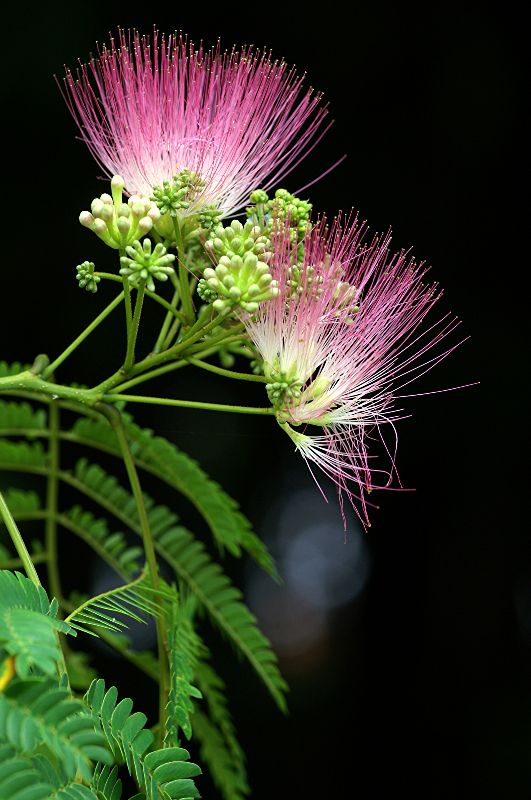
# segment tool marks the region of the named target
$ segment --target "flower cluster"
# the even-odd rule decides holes
[[[293,263],[297,258],[289,230],[280,231],[273,241],[272,272],[279,288],[277,295],[251,316],[242,316],[249,335],[263,360],[263,371],[268,380],[267,391],[279,422],[308,463],[313,461],[337,485],[338,491],[352,502],[364,522],[368,524],[366,495],[374,488],[388,487],[395,473],[393,448],[384,441],[385,425],[394,432],[394,423],[399,414],[396,403],[401,388],[443,358],[444,352],[428,358],[427,354],[456,326],[456,320],[445,320],[422,334],[414,334],[437,299],[435,288],[422,282],[426,271],[403,252],[391,256],[389,252],[390,235],[377,237],[368,244],[364,243],[364,227],[355,220],[335,221],[329,230],[324,220],[306,236],[303,263],[298,266],[297,292],[293,292]],[[368,459],[367,440],[374,431],[382,438],[391,462],[384,470]],[[318,426],[322,433],[313,436],[295,429],[302,425]]]
[[[247,337],[233,344],[237,354],[252,359],[250,368],[265,375],[267,394],[277,421],[307,461],[315,463],[358,510],[361,519],[368,524],[366,495],[375,487],[388,487],[395,475],[395,423],[401,412],[397,404],[403,387],[438,363],[451,349],[436,349],[458,322],[447,318],[418,331],[438,297],[435,287],[424,283],[426,269],[402,252],[391,255],[389,234],[367,240],[365,227],[356,217],[311,223],[312,204],[283,189],[268,193],[298,162],[320,137],[325,114],[318,96],[304,90],[294,70],[251,48],[221,54],[219,47],[206,52],[179,36],[145,38],[119,31],[118,41],[77,72],[77,79],[67,70],[65,98],[91,152],[107,172],[123,174],[112,179],[112,197],[104,193],[79,220],[112,247],[123,250],[120,273],[132,287],[154,289],[154,279],[167,280],[175,257],[164,248],[175,246],[179,256],[179,272],[174,301],[181,301],[184,321],[200,336],[202,313],[222,329],[213,334],[222,363],[231,363],[235,355],[225,348],[222,332],[230,315],[243,323]],[[391,462],[383,466],[368,451],[368,438],[380,438]],[[78,267],[79,284],[95,292],[97,281],[88,261]],[[243,209],[251,191],[246,221],[222,225],[220,220]],[[197,283],[198,295],[206,305],[196,316],[191,295]],[[180,327],[174,323],[159,344],[166,344]],[[138,241],[153,228],[154,251],[150,240]],[[312,426],[319,431],[315,436],[300,427]],[[127,203],[121,202],[124,189],[131,195]],[[390,430],[394,443],[388,442],[385,431]]]
[[[205,205],[213,205],[226,217],[243,208],[253,186],[272,187],[296,166],[322,133],[326,109],[320,106],[321,96],[303,88],[303,80],[282,61],[272,61],[269,55],[247,48],[222,54],[219,46],[206,52],[176,34],[166,38],[154,32],[152,39],[121,31],[110,49],[103,47],[98,57],[80,68],[75,76],[68,69],[64,84],[64,96],[84,140],[97,161],[107,173],[123,175],[127,193],[152,196],[156,187],[170,186],[174,176],[185,170],[201,177],[195,200],[184,212],[191,213]]]
[[[228,256],[222,256],[215,268],[206,268],[198,285],[198,293],[205,302],[212,303],[214,310],[221,314],[225,314],[238,307],[251,314],[257,311],[261,303],[275,297],[278,293],[277,284],[270,272],[268,264],[264,261],[259,260],[255,254],[249,251],[242,257],[238,255]]]
[[[91,230],[108,245],[115,249],[122,249],[148,233],[155,223],[159,221],[161,214],[155,203],[144,197],[132,194],[127,203],[122,202],[122,195],[124,187],[124,182],[122,176],[114,175],[111,181],[112,196],[105,193],[91,202],[91,211],[82,211],[79,217],[80,223]]]
[[[174,271],[171,265],[175,259],[175,255],[167,253],[166,249],[161,243],[157,244],[153,251],[151,240],[147,238],[142,243],[135,241],[132,245],[125,248],[126,255],[120,258],[121,267],[120,274],[126,277],[130,285],[137,288],[145,284],[148,290],[155,291],[154,278],[165,282]]]

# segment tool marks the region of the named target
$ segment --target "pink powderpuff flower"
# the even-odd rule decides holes
[[[330,229],[322,219],[306,237],[303,263],[297,265],[297,252],[291,244],[288,230],[281,230],[274,238],[270,269],[279,287],[278,296],[261,305],[256,315],[242,317],[248,333],[263,360],[268,392],[276,411],[277,419],[309,466],[314,463],[336,484],[344,520],[343,497],[347,498],[364,524],[369,525],[366,495],[376,488],[390,488],[395,476],[396,433],[395,422],[403,415],[397,404],[402,389],[440,362],[457,344],[442,350],[438,346],[460,323],[449,315],[421,329],[426,317],[440,296],[436,286],[423,283],[427,269],[403,252],[389,254],[390,234],[376,237],[366,245],[364,224],[352,217],[343,222],[337,218]],[[369,441],[379,437],[389,460],[388,469],[381,469],[369,453]],[[321,434],[314,435],[294,429],[304,425],[320,426]],[[387,443],[385,428],[392,432],[392,443]]]
[[[206,205],[214,205],[225,216],[234,214],[244,207],[252,190],[258,187],[266,190],[276,184],[306,156],[329,128],[322,125],[328,111],[320,105],[321,95],[302,88],[303,80],[284,61],[272,61],[270,54],[249,47],[222,53],[219,46],[206,51],[176,33],[167,38],[154,30],[151,38],[119,29],[117,43],[112,38],[110,48],[103,46],[88,64],[81,64],[75,75],[67,68],[63,95],[91,153],[107,174],[123,176],[127,193],[150,196],[154,189],[185,169],[198,175],[203,184],[187,214]]]

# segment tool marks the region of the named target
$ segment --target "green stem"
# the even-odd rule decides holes
[[[166,349],[170,347],[171,343],[174,339],[179,330],[180,324],[179,320],[175,319],[164,341],[163,345],[163,349]]]
[[[45,378],[53,373],[69,356],[122,301],[124,298],[124,293],[122,292],[104,309],[82,333],[42,372],[42,377]]]
[[[15,521],[4,499],[2,492],[0,490],[0,516],[4,522],[27,575],[30,580],[37,586],[41,585],[37,572]]]
[[[15,570],[19,568],[24,566],[22,559],[12,558],[14,559],[9,559],[0,563],[0,569],[11,570]],[[43,563],[47,561],[47,553],[38,553],[36,554],[31,554],[30,558],[33,564]]]
[[[114,394],[119,393],[134,386],[175,370],[180,369],[189,365],[189,359],[182,359],[178,361],[170,363],[151,371],[142,374],[113,388]],[[203,351],[198,354],[203,357],[208,357],[216,352],[216,348],[213,347]]]
[[[137,293],[134,314],[129,332],[128,339],[126,356],[123,367],[123,371],[126,375],[130,370],[134,363],[136,342],[138,334],[140,320],[143,304],[145,290],[145,286],[143,284],[138,288]]]
[[[59,459],[60,455],[59,434],[60,430],[59,407],[55,400],[49,407],[49,430],[50,434],[48,445],[49,469],[47,480],[46,507],[47,513],[45,524],[45,547],[49,557],[47,569],[50,593],[55,597],[62,597],[62,592],[57,557],[57,527],[56,518],[58,511],[59,472],[60,466]]]
[[[136,505],[141,529],[146,560],[149,570],[150,580],[154,590],[160,590],[158,567],[153,538],[151,532],[142,489],[133,457],[131,453],[125,429],[119,411],[107,405],[101,404],[98,409],[106,416],[114,430],[125,466]],[[156,619],[156,625],[160,672],[159,697],[159,720],[162,740],[164,739],[165,729],[166,708],[169,692],[169,671],[167,647],[168,638],[164,619],[162,615]]]
[[[168,310],[153,350],[153,353],[159,353],[163,347],[172,319],[172,315],[171,311],[176,305],[179,298],[179,290],[176,288],[170,306],[170,310]],[[182,319],[185,319],[184,315]]]
[[[16,375],[0,378],[0,392],[5,391],[19,395],[21,391],[27,391],[46,394],[50,398],[62,398],[68,400],[74,401],[83,405],[92,406],[102,397],[96,390],[65,386],[47,381],[35,375],[30,371],[25,371]]]
[[[171,316],[175,317],[184,322],[184,315],[165,299],[156,293],[156,292],[145,289],[145,295],[151,299],[157,302],[167,310]],[[106,280],[122,283],[122,278],[111,273],[97,272],[94,274]]]
[[[123,286],[125,306],[126,322],[126,334],[127,342],[128,344],[131,338],[132,318],[132,312],[131,289],[128,279],[124,276],[122,280]],[[120,258],[125,255],[125,250],[120,250],[119,252]]]
[[[222,376],[240,380],[264,383],[268,383],[268,379],[264,376],[247,373],[241,373],[216,366],[196,358],[188,357],[186,360],[192,365]]]
[[[261,415],[271,415],[275,413],[273,407],[255,407],[218,404],[198,401],[178,400],[170,398],[164,398],[141,396],[122,394],[105,394],[103,398],[104,402],[110,403],[120,401],[168,406],[234,413]]]
[[[188,322],[191,323],[195,316],[191,297],[188,276],[188,272],[185,265],[185,253],[184,240],[181,227],[177,218],[173,218],[173,223],[176,241],[177,255],[178,264],[180,293],[182,309]]]

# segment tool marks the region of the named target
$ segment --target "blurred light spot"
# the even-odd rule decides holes
[[[264,521],[265,540],[276,560],[284,584],[279,587],[258,570],[253,570],[248,582],[248,600],[278,652],[283,655],[301,654],[314,647],[325,638],[333,611],[355,599],[363,590],[370,572],[369,555],[359,526],[354,516],[348,520],[346,538],[336,503],[325,504],[318,492],[310,490],[291,491],[284,491],[269,510]]]

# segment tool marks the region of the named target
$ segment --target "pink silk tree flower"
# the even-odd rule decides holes
[[[390,235],[376,236],[369,244],[364,243],[365,226],[356,219],[336,220],[329,229],[323,219],[306,237],[303,262],[297,263],[297,253],[290,241],[289,231],[283,230],[273,238],[273,255],[269,266],[279,288],[278,296],[262,304],[256,314],[242,317],[248,332],[263,361],[269,397],[275,409],[278,422],[293,441],[311,470],[312,463],[318,466],[337,486],[342,512],[345,495],[364,524],[369,525],[366,495],[376,488],[390,488],[396,473],[396,422],[403,414],[397,406],[401,389],[433,367],[458,345],[443,350],[438,346],[460,323],[449,316],[421,327],[440,295],[435,286],[423,283],[427,270],[403,252],[393,255],[389,253]],[[379,458],[369,455],[369,441],[379,437],[388,461],[387,469],[379,466]],[[320,434],[311,436],[306,426],[320,426]],[[391,442],[387,442],[386,429],[391,431]]]
[[[303,89],[303,80],[284,61],[272,61],[270,54],[244,47],[239,51],[221,52],[219,45],[207,52],[176,33],[166,38],[155,30],[151,38],[119,29],[117,41],[111,40],[110,48],[103,46],[89,64],[81,64],[75,75],[67,69],[63,93],[68,106],[92,155],[108,175],[122,175],[127,193],[150,196],[153,190],[183,171],[200,179],[194,190],[193,201],[184,213],[189,215],[207,205],[217,208],[223,217],[234,214],[244,207],[252,190],[258,187],[266,190],[276,184],[306,156],[328,129],[323,125],[327,112],[318,93]]]

